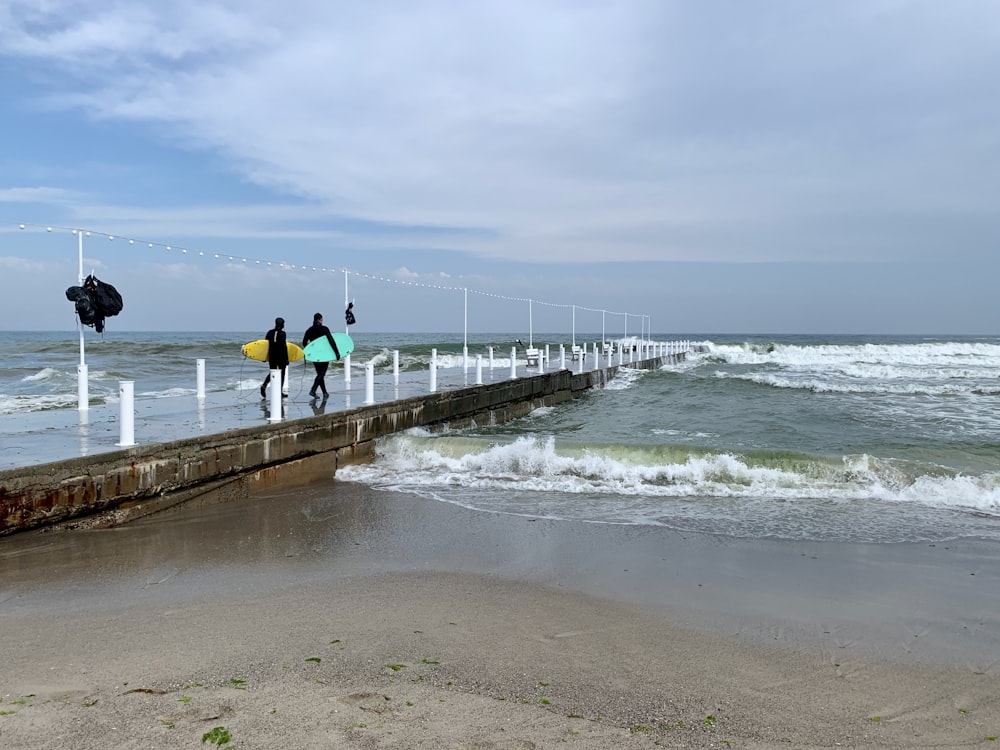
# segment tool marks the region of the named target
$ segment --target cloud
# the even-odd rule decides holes
[[[98,122],[131,123],[188,152],[211,154],[246,181],[290,200],[266,205],[129,206],[124,200],[80,203],[76,214],[135,235],[346,241],[356,250],[453,251],[487,259],[533,263],[681,261],[754,262],[924,258],[939,251],[943,235],[966,252],[996,242],[998,228],[992,196],[1000,193],[1000,145],[991,129],[1000,114],[992,73],[1000,62],[1000,7],[970,0],[940,5],[899,0],[845,2],[673,3],[637,0],[609,3],[569,0],[406,3],[173,1],[145,5],[95,0],[82,15],[71,0],[7,3],[0,12],[0,56],[34,65],[46,107],[86,113]]]
[[[0,203],[68,203],[79,198],[78,194],[61,188],[53,187],[11,187],[7,188],[0,188]]]
[[[5,271],[35,274],[45,273],[52,270],[51,264],[34,260],[28,258],[13,256],[0,256],[0,268]]]

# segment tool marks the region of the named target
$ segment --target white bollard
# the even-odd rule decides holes
[[[205,360],[201,358],[196,360],[196,397],[200,399],[205,399]]]
[[[618,361],[617,363],[620,367],[623,363],[624,349],[624,345],[620,345],[618,349]]]
[[[469,355],[467,346],[463,346],[463,372],[467,372],[469,365]]]
[[[431,393],[436,392],[437,388],[437,379],[436,374],[437,366],[436,362],[437,354],[437,349],[432,349],[431,354],[429,374],[429,389]]]
[[[490,346],[488,349],[489,355],[489,368],[491,372],[494,368],[494,347]]]
[[[542,371],[549,366],[550,362],[550,345],[546,343],[545,350],[545,363],[541,370]]]
[[[269,394],[269,421],[276,422],[281,420],[282,407],[281,402],[282,396],[281,369],[273,369],[270,371]]]
[[[134,434],[134,381],[120,381],[119,385],[120,393],[120,441],[118,445],[124,447],[135,445]]]
[[[399,351],[394,349],[393,356],[393,375],[394,385],[398,387],[399,379]]]
[[[374,366],[372,362],[367,362],[365,365],[365,372],[366,384],[365,391],[366,395],[364,404],[369,405],[375,403],[374,394]]]
[[[517,379],[517,373],[516,354],[517,350],[516,347],[512,347],[511,351],[510,368],[510,379]]]
[[[349,390],[351,381],[351,355],[349,354],[343,358],[344,366],[344,377],[345,389]]]
[[[606,365],[608,368],[612,367],[613,348],[608,346],[606,360]]]
[[[565,345],[560,344],[560,369],[566,369],[565,349]]]
[[[483,385],[483,379],[482,355],[477,353],[476,358],[476,368],[475,385]]]
[[[85,364],[79,364],[77,369],[78,371],[78,411],[89,411],[88,375],[88,366]]]

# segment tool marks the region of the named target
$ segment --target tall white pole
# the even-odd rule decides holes
[[[533,340],[532,307],[532,301],[533,300],[529,299],[529,342],[528,346],[533,348]]]
[[[79,337],[80,362],[78,366],[78,411],[89,411],[88,374],[88,369],[85,359],[85,346],[84,327],[82,321],[78,321]],[[83,230],[76,230],[78,238],[78,270],[79,282],[82,287],[84,281],[83,258]]]
[[[468,369],[468,289],[464,288],[464,326],[463,349],[463,372]]]
[[[346,390],[350,388],[351,378],[351,355],[347,354],[343,359],[344,365],[344,381]],[[345,310],[349,304],[348,281],[348,271],[345,267],[344,272],[345,294],[345,300],[344,304]],[[345,324],[345,333],[349,335],[349,326]]]

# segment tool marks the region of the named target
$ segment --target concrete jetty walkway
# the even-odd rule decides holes
[[[408,428],[458,429],[478,424],[498,424],[522,416],[539,407],[557,404],[604,386],[623,367],[650,369],[685,359],[680,352],[617,365],[575,372],[567,369],[512,378],[502,370],[483,372],[483,384],[468,383],[476,374],[462,369],[438,376],[435,392],[428,392],[426,373],[409,373],[398,382],[380,383],[372,404],[362,404],[366,388],[363,380],[351,392],[333,393],[325,403],[299,398],[285,399],[283,421],[271,421],[262,400],[240,397],[229,403],[178,404],[169,399],[142,403],[135,417],[135,446],[119,447],[117,413],[106,407],[86,413],[64,410],[37,413],[5,421],[2,436],[6,467],[0,470],[0,535],[60,523],[112,526],[196,498],[205,501],[246,497],[256,487],[307,483],[336,475],[337,466],[372,460],[375,439]]]

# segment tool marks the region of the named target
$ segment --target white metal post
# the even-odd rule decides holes
[[[270,369],[269,395],[269,421],[276,422],[281,420],[281,400],[282,396],[281,373],[281,369]]]
[[[436,392],[437,388],[437,351],[436,348],[431,350],[430,366],[429,373],[429,388],[430,392]]]
[[[575,312],[576,306],[572,304],[572,339],[571,344],[575,352],[576,341],[575,343]]]
[[[491,344],[488,349],[489,357],[489,368],[491,372],[494,368],[494,348]]]
[[[475,385],[483,385],[483,378],[482,355],[477,353],[476,358],[476,366]]]
[[[80,361],[78,367],[78,411],[89,411],[88,372],[88,367],[85,360],[85,346],[84,327],[82,321],[78,320]],[[78,273],[80,286],[84,284],[83,257],[83,231],[77,228],[76,232],[78,239]]]
[[[343,359],[344,365],[344,378],[345,388],[349,390],[351,381],[351,355],[347,354]],[[345,267],[344,274],[345,302],[344,300],[345,311],[349,304],[348,279],[348,271]],[[345,333],[349,335],[350,332],[345,320]]]
[[[134,381],[119,381],[120,405],[120,441],[118,445],[124,447],[132,446],[135,444],[134,435]]]
[[[399,350],[393,350],[393,373],[394,385],[398,386],[399,380]]]
[[[516,379],[517,377],[516,350],[517,352],[516,346],[511,348],[510,369],[510,379]]]
[[[205,387],[205,359],[199,357],[196,361],[196,396],[200,399],[204,399],[206,394]]]
[[[566,369],[565,348],[565,344],[560,344],[560,369]]]
[[[529,299],[529,338],[528,347],[533,349],[533,324],[532,317],[533,319],[532,306],[532,301],[533,300]]]
[[[366,394],[364,404],[369,405],[375,403],[374,396],[374,365],[371,361],[365,363],[365,371],[366,385],[365,392]]]

